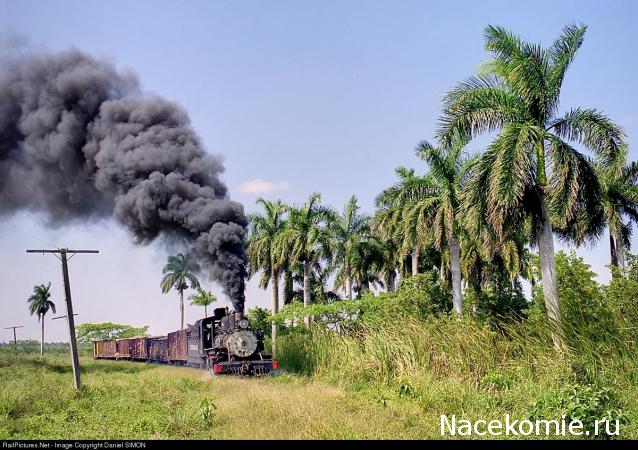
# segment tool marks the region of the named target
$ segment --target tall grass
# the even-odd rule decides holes
[[[283,366],[290,370],[383,396],[385,401],[403,401],[409,396],[425,409],[430,408],[442,413],[456,413],[483,419],[511,414],[526,418],[531,416],[548,397],[556,397],[558,403],[566,402],[560,397],[569,386],[593,386],[612,390],[620,400],[618,405],[631,421],[623,427],[623,437],[636,436],[638,417],[637,399],[638,359],[634,341],[611,320],[598,322],[596,328],[579,316],[565,323],[563,330],[566,345],[564,349],[556,349],[551,338],[553,328],[540,317],[508,324],[496,328],[472,319],[455,320],[448,317],[432,317],[425,320],[407,316],[393,319],[377,320],[341,334],[316,326],[309,331],[287,334],[279,344],[279,358]]]
[[[555,350],[545,342],[548,338],[521,326],[513,326],[504,331],[497,331],[484,324],[471,320],[457,321],[447,317],[432,318],[426,321],[408,317],[399,320],[363,325],[355,331],[341,334],[315,327],[306,333],[293,333],[284,337],[280,343],[279,358],[283,365],[293,371],[330,377],[344,381],[355,380],[388,384],[394,380],[414,376],[421,372],[440,377],[454,377],[476,385],[486,374],[520,365],[533,373],[537,368],[556,366],[558,357]]]

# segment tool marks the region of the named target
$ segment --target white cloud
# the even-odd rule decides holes
[[[246,181],[239,186],[239,192],[246,194],[258,195],[263,194],[267,194],[278,191],[284,191],[289,189],[289,184],[285,181],[270,181],[259,179],[254,180]]]

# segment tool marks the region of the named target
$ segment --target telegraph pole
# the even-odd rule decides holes
[[[22,328],[25,326],[13,326],[11,327],[7,327],[4,329],[13,329],[14,343],[14,347],[15,353],[17,356],[17,341],[16,332],[16,328]]]
[[[62,262],[62,272],[64,285],[66,305],[68,323],[69,327],[70,345],[74,379],[75,390],[79,390],[81,386],[79,362],[76,336],[74,322],[74,316],[71,297],[71,293],[68,269],[68,260],[76,254],[95,254],[100,252],[97,250],[72,250],[64,248],[50,250],[26,250],[27,253],[50,253],[57,257]],[[68,253],[72,255],[67,258]]]

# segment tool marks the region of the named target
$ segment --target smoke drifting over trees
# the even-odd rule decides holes
[[[227,188],[218,176],[225,169],[218,158],[205,152],[184,111],[175,104],[160,97],[144,95],[134,74],[119,72],[109,63],[74,50],[55,54],[28,55],[4,63],[0,72],[0,195],[0,216],[12,214],[21,209],[43,213],[54,225],[63,225],[71,221],[113,217],[130,231],[138,243],[148,242],[161,235],[187,242],[190,249],[189,258],[197,268],[208,271],[212,279],[220,283],[238,311],[243,310],[245,270],[244,238],[247,222],[242,205],[228,199]]]

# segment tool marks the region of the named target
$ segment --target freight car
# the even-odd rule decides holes
[[[185,366],[209,370],[216,374],[229,374],[247,376],[266,375],[278,368],[278,362],[264,352],[264,335],[262,330],[252,328],[248,319],[238,312],[229,312],[227,308],[216,308],[211,316],[197,321],[186,329],[169,333],[165,336],[139,337],[111,340],[93,340],[93,357],[97,359],[123,359]]]

